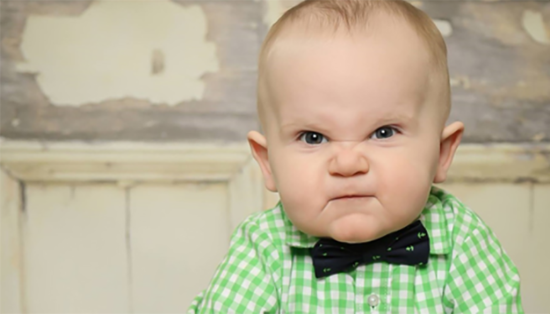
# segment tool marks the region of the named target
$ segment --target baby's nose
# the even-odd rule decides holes
[[[369,169],[369,164],[365,156],[358,152],[352,149],[344,149],[336,154],[329,164],[329,171],[331,175],[342,176],[352,176],[360,174],[364,174],[368,173]]]

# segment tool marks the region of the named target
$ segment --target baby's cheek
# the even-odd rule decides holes
[[[421,211],[424,205],[432,183],[429,179],[430,170],[426,162],[421,162],[411,156],[410,158],[395,157],[384,164],[383,172],[378,179],[378,186],[384,206],[394,211],[396,215],[403,215],[407,217],[414,215]]]
[[[309,173],[305,167],[300,167],[299,163],[288,163],[286,167],[277,172],[277,181],[280,195],[283,200],[287,202],[291,202],[295,204],[303,202],[307,198],[313,196],[311,194],[313,189],[310,186],[309,182],[311,178],[311,173]]]
[[[303,164],[296,160],[296,162],[289,165],[286,169],[284,173],[279,173],[278,177],[279,185],[279,193],[287,214],[294,224],[299,225],[305,224],[313,219],[322,206],[324,187],[322,186],[323,182],[318,172],[314,171],[312,165]]]

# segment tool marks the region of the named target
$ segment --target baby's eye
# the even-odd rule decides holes
[[[395,129],[389,126],[386,126],[379,128],[372,134],[371,138],[382,139],[388,138],[393,136],[395,132]]]
[[[300,136],[299,140],[306,142],[307,144],[314,145],[320,144],[328,141],[326,139],[322,134],[316,132],[306,131],[308,132],[303,132]]]

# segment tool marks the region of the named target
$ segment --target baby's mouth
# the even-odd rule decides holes
[[[338,197],[332,199],[333,201],[336,200],[359,200],[368,198],[372,197],[369,195],[347,195]]]

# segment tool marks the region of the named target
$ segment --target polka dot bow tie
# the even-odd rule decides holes
[[[404,228],[374,241],[354,244],[344,243],[332,239],[324,238],[320,239],[315,245],[311,252],[316,277],[321,278],[337,273],[354,269],[361,264],[366,264],[383,261],[388,263],[410,265],[422,265],[427,263],[430,250],[428,233],[420,221],[415,222]]]

